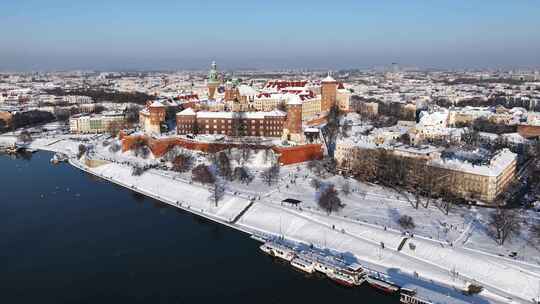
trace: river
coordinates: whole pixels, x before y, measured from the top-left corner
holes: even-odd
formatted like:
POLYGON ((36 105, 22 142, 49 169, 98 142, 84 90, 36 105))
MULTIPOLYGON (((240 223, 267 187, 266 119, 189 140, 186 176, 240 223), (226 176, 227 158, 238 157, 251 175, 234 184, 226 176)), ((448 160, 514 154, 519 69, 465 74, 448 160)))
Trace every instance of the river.
POLYGON ((0 303, 251 303, 398 303, 398 299, 381 294, 365 285, 354 289, 343 288, 326 279, 307 276, 262 254, 258 249, 259 243, 249 238, 246 234, 190 214, 97 178, 65 164, 53 166, 49 163, 52 153, 41 152, 25 157, 0 155, 0 303))

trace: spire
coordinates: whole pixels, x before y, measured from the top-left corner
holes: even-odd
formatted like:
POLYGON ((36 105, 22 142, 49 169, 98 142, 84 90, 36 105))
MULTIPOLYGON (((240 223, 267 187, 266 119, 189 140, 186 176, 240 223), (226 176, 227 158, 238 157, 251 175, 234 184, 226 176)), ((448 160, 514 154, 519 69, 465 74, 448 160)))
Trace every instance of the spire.
POLYGON ((217 65, 215 61, 212 61, 211 68, 208 75, 208 82, 214 83, 218 83, 219 81, 218 76, 217 65))
POLYGON ((329 70, 328 73, 327 77, 322 80, 322 82, 336 82, 336 80, 331 76, 331 72, 329 70))

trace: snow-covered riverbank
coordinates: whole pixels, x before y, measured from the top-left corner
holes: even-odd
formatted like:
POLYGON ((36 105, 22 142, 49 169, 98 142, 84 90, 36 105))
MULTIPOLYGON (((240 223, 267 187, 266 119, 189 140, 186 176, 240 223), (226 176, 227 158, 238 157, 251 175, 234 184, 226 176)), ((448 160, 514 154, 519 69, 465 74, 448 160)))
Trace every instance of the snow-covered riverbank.
MULTIPOLYGON (((396 252, 397 244, 401 237, 391 232, 378 231, 373 228, 349 223, 284 207, 265 201, 256 201, 235 224, 231 221, 248 207, 249 200, 228 194, 219 203, 217 208, 208 199, 208 192, 203 186, 187 184, 150 171, 139 177, 132 177, 130 167, 112 163, 94 168, 90 168, 75 160, 69 162, 81 169, 174 206, 248 233, 282 235, 289 239, 305 243, 331 248, 353 256, 361 263, 372 269, 388 273, 393 280, 402 285, 415 288, 419 288, 435 302, 445 303, 482 303, 482 297, 465 297, 454 289, 461 289, 465 283, 463 276, 457 277, 451 276, 445 267, 444 259, 433 261, 442 254, 449 258, 453 253, 435 249, 438 245, 428 246, 428 240, 412 239, 418 248, 427 248, 411 252, 396 252), (386 250, 380 247, 379 239, 387 240, 386 250), (440 302, 440 297, 449 294, 453 297, 440 302)), ((493 287, 482 280, 488 290, 482 294, 494 300, 489 291, 491 286, 494 292, 503 295, 514 290, 526 294, 525 288, 533 288, 522 283, 520 276, 529 276, 525 272, 502 265, 493 265, 488 261, 476 258, 472 254, 470 257, 456 256, 470 260, 470 265, 476 273, 482 269, 493 274, 499 271, 505 271, 506 276, 501 276, 499 280, 493 280, 493 287), (511 275, 517 280, 505 280, 511 275), (497 286, 504 286, 506 290, 497 286)), ((498 279, 497 275, 490 279, 498 279)))
MULTIPOLYGON (((281 197, 295 197, 292 188, 266 189, 256 183, 246 188, 234 186, 235 194, 230 190, 216 207, 209 199, 210 194, 205 186, 187 183, 186 179, 178 178, 164 172, 151 170, 138 177, 132 176, 130 166, 112 163, 92 168, 87 167, 72 158, 71 163, 81 169, 174 206, 248 233, 282 235, 291 240, 333 249, 355 258, 364 266, 387 273, 396 283, 417 289, 437 303, 463 303, 510 302, 529 303, 539 294, 540 280, 540 268, 532 264, 511 260, 483 252, 456 246, 449 246, 447 242, 416 236, 407 240, 401 251, 396 250, 404 237, 400 232, 340 214, 329 216, 306 204, 304 209, 281 205, 281 197), (480 296, 468 297, 459 292, 467 281, 477 281, 486 288, 480 296), (248 198, 257 192, 262 199, 257 199, 251 204, 248 198)), ((74 155, 78 143, 67 141, 58 142, 51 139, 49 143, 42 139, 37 148, 74 155)), ((353 195, 346 204, 354 206, 353 199, 361 199, 353 195)))

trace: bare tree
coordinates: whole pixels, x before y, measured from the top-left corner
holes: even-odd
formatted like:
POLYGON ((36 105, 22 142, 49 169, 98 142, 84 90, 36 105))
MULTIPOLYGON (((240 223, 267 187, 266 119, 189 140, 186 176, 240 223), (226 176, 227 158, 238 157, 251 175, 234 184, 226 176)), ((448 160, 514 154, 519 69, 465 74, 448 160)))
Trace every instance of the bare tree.
POLYGON ((81 143, 78 147, 78 158, 80 158, 87 152, 87 148, 86 145, 82 144, 81 143))
POLYGON ((201 164, 192 169, 192 179, 195 181, 205 184, 210 184, 215 183, 215 177, 207 166, 203 164, 201 164))
POLYGON ((264 158, 265 162, 267 162, 273 160, 275 156, 272 149, 267 147, 264 150, 264 158))
POLYGON ((535 157, 540 157, 540 140, 536 140, 528 145, 529 154, 535 157))
POLYGON ((323 136, 324 141, 327 148, 328 154, 333 159, 337 137, 340 129, 339 120, 339 109, 337 105, 333 105, 330 109, 327 115, 327 121, 326 125, 321 128, 321 133, 323 136))
POLYGON ((279 179, 280 167, 279 163, 275 162, 272 166, 265 170, 261 172, 260 176, 267 185, 270 186, 276 183, 279 179))
POLYGON ((406 163, 404 159, 397 157, 384 149, 378 150, 377 163, 377 178, 384 184, 390 186, 403 186, 407 178, 408 171, 406 167, 406 163))
POLYGON ((249 184, 252 180, 253 178, 247 168, 243 166, 239 167, 236 167, 234 171, 234 177, 239 180, 243 183, 249 184))
POLYGON ((514 236, 518 235, 520 228, 519 219, 517 215, 514 210, 498 208, 496 211, 491 214, 490 219, 490 225, 494 228, 495 232, 495 237, 499 244, 502 245, 504 244, 506 240, 510 239, 514 236))
POLYGON ((143 138, 136 138, 131 147, 131 149, 133 152, 135 156, 139 157, 146 158, 149 156, 150 152, 146 142, 143 138))
POLYGON ((415 228, 415 224, 413 219, 411 216, 407 215, 401 215, 398 220, 398 224, 403 228, 409 230, 413 229, 415 228))
POLYGON ((250 145, 245 142, 242 142, 240 146, 241 154, 241 159, 245 162, 247 162, 249 160, 252 151, 250 145))
POLYGON ((315 190, 319 190, 321 188, 322 184, 320 180, 316 178, 312 178, 314 179, 311 179, 310 184, 315 190))
POLYGON ((171 169, 177 172, 185 172, 189 170, 191 166, 192 161, 192 157, 189 155, 185 153, 181 153, 176 156, 172 162, 173 167, 171 169))
POLYGON ((53 113, 57 120, 62 122, 66 122, 70 118, 71 114, 70 110, 68 109, 57 107, 56 106, 53 110, 53 113))
POLYGON ((110 144, 109 149, 109 151, 113 153, 115 153, 121 150, 121 145, 118 143, 114 141, 110 144))
POLYGON ((341 191, 344 195, 348 196, 349 195, 351 191, 350 186, 350 184, 348 180, 346 180, 342 183, 341 187, 341 191))
POLYGON ((131 171, 132 176, 138 176, 142 175, 145 171, 146 170, 142 167, 137 165, 133 167, 132 168, 132 173, 131 171))
POLYGON ((217 162, 216 164, 219 172, 221 176, 228 180, 232 180, 232 172, 230 160, 227 154, 228 153, 226 153, 222 151, 217 156, 217 162))
POLYGON ((336 190, 334 185, 330 184, 324 188, 318 199, 318 203, 319 207, 326 211, 328 214, 341 210, 344 206, 341 201, 336 190))
POLYGON ((358 179, 362 181, 371 181, 375 179, 377 175, 377 153, 373 151, 365 150, 361 154, 357 155, 351 159, 348 163, 349 169, 354 176, 358 179))
POLYGON ((530 231, 530 235, 531 241, 540 242, 540 222, 531 226, 530 231))
POLYGON ((211 186, 209 189, 210 195, 209 199, 213 202, 214 202, 215 207, 218 207, 218 203, 223 197, 225 193, 225 185, 221 182, 216 180, 211 186))
POLYGON ((319 177, 324 177, 326 170, 325 166, 323 162, 319 160, 313 160, 308 162, 307 166, 309 170, 319 177))
POLYGON ((243 119, 243 114, 240 112, 233 112, 232 123, 231 121, 232 136, 237 137, 246 135, 247 127, 245 119, 243 119))
POLYGON ((336 174, 337 172, 337 163, 335 159, 336 158, 326 157, 321 161, 321 163, 326 171, 331 174, 336 174))
POLYGON ((126 107, 126 109, 124 111, 124 116, 126 120, 126 122, 132 125, 138 123, 139 121, 139 107, 133 105, 126 107))

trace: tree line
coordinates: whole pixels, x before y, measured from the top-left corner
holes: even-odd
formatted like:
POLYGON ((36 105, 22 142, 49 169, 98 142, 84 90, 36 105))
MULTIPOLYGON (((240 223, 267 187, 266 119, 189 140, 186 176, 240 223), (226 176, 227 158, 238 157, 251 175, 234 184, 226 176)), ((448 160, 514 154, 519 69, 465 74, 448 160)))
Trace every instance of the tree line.
POLYGON ((30 110, 31 111, 20 112, 16 112, 12 117, 10 122, 8 123, 0 119, 0 131, 7 131, 14 130, 19 128, 24 127, 51 122, 55 120, 55 116, 51 113, 46 111, 30 110))
POLYGON ((107 91, 100 89, 85 89, 65 90, 61 88, 53 88, 55 89, 44 90, 49 94, 59 96, 73 95, 88 96, 92 98, 96 102, 105 102, 122 103, 134 103, 143 105, 149 100, 153 100, 157 98, 154 96, 139 92, 127 92, 107 91))

